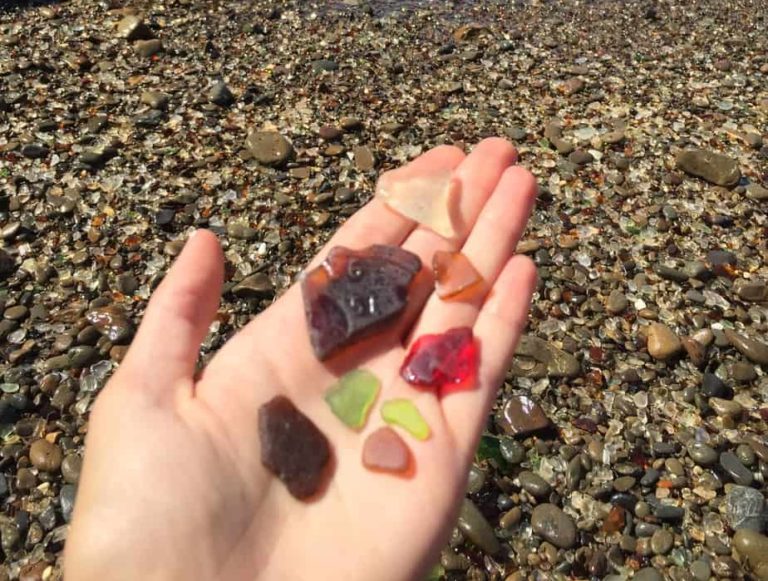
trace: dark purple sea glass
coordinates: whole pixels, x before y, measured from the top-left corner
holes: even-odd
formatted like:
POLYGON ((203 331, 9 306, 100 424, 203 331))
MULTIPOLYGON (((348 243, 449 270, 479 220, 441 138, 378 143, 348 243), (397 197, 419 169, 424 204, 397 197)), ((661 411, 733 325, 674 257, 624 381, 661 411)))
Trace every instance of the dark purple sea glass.
POLYGON ((323 361, 340 348, 377 330, 404 310, 407 303, 409 285, 422 266, 419 257, 396 246, 373 245, 361 251, 355 251, 342 247, 334 247, 321 265, 306 273, 302 279, 302 289, 311 343, 317 357, 323 361))
POLYGON ((260 407, 258 414, 258 426, 261 445, 261 460, 263 465, 284 483, 291 495, 298 499, 304 499, 312 496, 321 488, 326 468, 330 459, 330 447, 326 437, 307 416, 297 409, 287 397, 277 396, 260 407))

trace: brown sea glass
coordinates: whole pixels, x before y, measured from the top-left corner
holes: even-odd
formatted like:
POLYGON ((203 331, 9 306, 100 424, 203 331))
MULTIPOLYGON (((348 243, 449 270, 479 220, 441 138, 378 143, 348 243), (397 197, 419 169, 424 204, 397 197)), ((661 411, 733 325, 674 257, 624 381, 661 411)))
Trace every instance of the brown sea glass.
POLYGON ((391 428, 385 426, 371 433, 365 440, 363 449, 362 458, 363 465, 369 470, 393 473, 403 473, 408 470, 411 460, 411 454, 407 445, 399 435, 391 428))
POLYGON ((341 347, 376 331, 403 311, 407 303, 409 285, 422 266, 418 256, 397 246, 373 245, 361 251, 355 251, 342 247, 334 247, 321 265, 303 275, 301 283, 311 343, 317 357, 321 360, 328 358, 341 347))
POLYGON ((433 255, 433 269, 435 277, 436 293, 442 299, 468 297, 481 288, 483 279, 467 257, 460 252, 438 251, 433 255))
POLYGON ((277 396, 260 407, 258 414, 258 426, 261 445, 261 460, 263 465, 284 483, 291 495, 298 499, 303 499, 313 496, 321 488, 325 472, 330 459, 330 447, 326 437, 307 416, 297 409, 286 396, 277 396))
POLYGON ((377 184, 376 195, 393 210, 429 228, 441 236, 450 239, 456 237, 456 228, 452 217, 456 214, 460 182, 453 177, 450 171, 445 170, 428 175, 411 173, 406 168, 385 173, 377 184))

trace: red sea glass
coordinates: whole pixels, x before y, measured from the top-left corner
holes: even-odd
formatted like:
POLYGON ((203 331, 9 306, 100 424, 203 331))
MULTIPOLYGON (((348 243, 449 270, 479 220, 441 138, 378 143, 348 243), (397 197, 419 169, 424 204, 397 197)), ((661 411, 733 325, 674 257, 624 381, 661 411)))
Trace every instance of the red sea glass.
POLYGON ((479 347, 470 327, 458 327, 441 334, 423 335, 414 342, 400 370, 401 377, 413 385, 433 389, 441 396, 457 391, 473 388, 476 381, 479 362, 479 347))
POLYGON ((260 407, 258 414, 258 427, 261 446, 261 460, 263 465, 283 482, 292 496, 298 499, 305 499, 317 493, 322 485, 325 472, 330 459, 330 447, 326 437, 307 416, 297 409, 289 399, 283 396, 277 396, 260 407))
POLYGON ((362 455, 362 462, 365 467, 370 470, 397 474, 406 472, 410 466, 411 460, 410 450, 401 437, 391 428, 385 426, 371 433, 365 440, 362 455))
POLYGON ((433 256, 433 269, 435 277, 436 292, 439 297, 444 300, 452 298, 468 298, 475 290, 479 290, 483 279, 467 257, 460 252, 438 251, 433 256))
POLYGON ((303 275, 301 283, 311 343, 317 357, 321 360, 328 358, 340 348, 378 330, 404 310, 407 303, 409 285, 421 268, 421 262, 418 256, 397 246, 373 245, 361 251, 355 251, 342 247, 334 247, 321 265, 303 275))

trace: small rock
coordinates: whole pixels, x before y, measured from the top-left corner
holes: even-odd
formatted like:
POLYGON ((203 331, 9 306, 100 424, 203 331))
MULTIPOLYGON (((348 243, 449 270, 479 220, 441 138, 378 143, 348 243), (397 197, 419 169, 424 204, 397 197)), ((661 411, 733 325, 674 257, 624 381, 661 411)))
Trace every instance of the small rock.
POLYGON ((768 200, 768 188, 763 187, 758 184, 753 183, 746 186, 746 196, 751 199, 758 201, 764 201, 768 200))
POLYGON ((568 155, 568 160, 572 163, 579 165, 586 165, 594 161, 594 157, 588 152, 581 150, 575 150, 568 155))
POLYGON ((523 471, 518 476, 522 488, 537 499, 541 499, 547 497, 551 492, 551 486, 542 477, 535 473, 530 471, 523 471))
POLYGON ((606 309, 609 314, 614 315, 618 315, 624 312, 628 306, 629 302, 625 294, 618 290, 613 290, 610 294, 606 303, 606 309))
POLYGON ((163 50, 162 40, 158 39, 152 39, 150 40, 141 40, 135 43, 134 47, 137 53, 141 56, 147 58, 154 56, 163 50))
POLYGON ((736 455, 731 452, 724 452, 720 454, 719 462, 721 467, 733 480, 736 484, 749 487, 752 484, 753 480, 752 472, 745 467, 739 460, 736 455))
POLYGON ((572 518, 555 505, 547 503, 536 506, 533 510, 531 517, 531 525, 535 533, 544 539, 559 548, 568 549, 574 546, 576 539, 577 530, 572 518))
POLYGON ((713 373, 705 372, 702 377, 701 394, 705 397, 718 397, 722 398, 727 396, 729 392, 728 388, 722 380, 718 376, 713 373))
POLYGON ((745 559, 746 563, 752 571, 762 581, 768 580, 768 537, 754 531, 747 529, 741 529, 735 532, 732 542, 732 547, 737 551, 739 555, 745 559))
POLYGON ((212 103, 224 107, 230 107, 235 101, 235 97, 229 88, 221 79, 212 85, 208 92, 208 100, 212 103))
POLYGON ((66 484, 61 487, 59 495, 59 501, 62 514, 63 517, 66 522, 70 522, 75 501, 76 495, 76 487, 71 484, 66 484))
POLYGON ((714 184, 722 186, 735 186, 741 178, 741 172, 737 160, 715 152, 697 149, 681 151, 676 158, 677 167, 689 174, 703 179, 714 184))
POLYGON ((718 416, 736 419, 743 413, 743 407, 738 402, 715 397, 711 397, 709 400, 709 404, 712 409, 718 416))
POLYGON ((524 335, 519 342, 512 365, 511 374, 517 377, 541 378, 546 377, 563 377, 572 378, 581 374, 581 366, 578 360, 572 355, 533 335, 524 335))
POLYGON ((631 579, 634 581, 664 581, 664 577, 656 568, 652 567, 646 567, 636 572, 631 579))
POLYGON ((700 442, 695 442, 688 446, 688 454, 695 463, 704 466, 710 466, 716 463, 718 459, 718 454, 712 447, 700 442))
POLYGON ((274 291, 274 287, 269 277, 266 273, 257 273, 247 277, 232 288, 232 293, 239 298, 247 299, 264 298, 270 296, 274 291))
POLYGON ((51 443, 44 439, 37 439, 30 447, 29 457, 33 466, 42 471, 47 472, 57 472, 62 462, 62 453, 60 448, 56 445, 51 443))
POLYGON ((34 143, 24 145, 21 149, 21 154, 25 157, 32 159, 38 159, 46 157, 49 153, 49 149, 45 145, 34 143))
POLYGON ((757 340, 748 338, 730 329, 724 329, 724 333, 730 344, 743 354, 747 358, 756 363, 763 365, 768 365, 768 345, 757 340))
POLYGON ((651 548, 654 554, 659 555, 665 555, 672 549, 674 542, 674 538, 672 534, 665 529, 659 529, 651 536, 651 548))
POLYGON ((312 61, 311 65, 314 72, 332 72, 338 70, 339 66, 337 62, 327 59, 317 59, 319 60, 312 61))
POLYGON ((668 326, 658 323, 654 323, 649 326, 647 346, 650 355, 657 360, 666 360, 679 353, 682 348, 682 343, 676 334, 668 326))
POLYGON ((761 280, 753 280, 749 281, 746 281, 738 286, 737 289, 738 296, 743 300, 749 302, 768 302, 768 282, 761 280))
POLYGON ((170 100, 170 95, 159 91, 146 91, 141 94, 140 101, 153 109, 161 110, 165 110, 170 100))
POLYGON ((118 22, 117 27, 117 35, 129 41, 153 39, 153 34, 149 27, 145 24, 140 16, 136 15, 128 15, 118 22))
POLYGON ((577 77, 572 77, 565 82, 562 86, 562 91, 565 96, 570 96, 580 92, 584 89, 586 85, 584 81, 577 77))
POLYGON ((376 159, 371 149, 367 146, 356 146, 353 150, 355 164, 358 170, 363 172, 373 170, 376 165, 376 159))
POLYGON ((741 486, 732 486, 730 491, 726 496, 726 515, 729 525, 733 530, 746 529, 762 532, 766 524, 765 501, 763 495, 759 491, 749 487, 741 486))
POLYGON ((500 545, 494 533, 493 529, 486 519, 470 499, 463 499, 457 526, 462 533, 479 548, 491 555, 498 553, 500 549, 500 545))
POLYGON ((551 423, 540 406, 533 400, 525 396, 511 396, 504 404, 496 421, 505 433, 512 436, 523 435, 541 430, 549 427, 551 423))
POLYGON ((288 160, 293 152, 293 148, 290 142, 278 132, 270 131, 254 131, 249 134, 245 144, 256 161, 267 166, 280 166, 288 160))
POLYGON ((343 135, 343 131, 336 127, 329 125, 325 125, 319 128, 318 134, 321 138, 327 141, 331 141, 335 140, 339 138, 343 135))
POLYGON ((691 337, 684 337, 681 341, 682 345, 688 356, 696 367, 701 367, 706 361, 706 347, 691 337))
POLYGON ((67 483, 76 484, 79 480, 82 464, 82 458, 76 454, 67 454, 64 458, 61 464, 61 472, 64 479, 67 483))
POLYGON ((696 581, 708 581, 711 575, 711 567, 708 561, 702 559, 698 559, 692 563, 690 567, 690 571, 696 581))

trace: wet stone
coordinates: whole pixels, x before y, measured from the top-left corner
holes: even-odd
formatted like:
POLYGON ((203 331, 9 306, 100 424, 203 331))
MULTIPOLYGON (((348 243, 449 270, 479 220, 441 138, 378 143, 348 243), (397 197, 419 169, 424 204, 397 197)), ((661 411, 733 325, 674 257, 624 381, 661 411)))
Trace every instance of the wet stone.
POLYGON ((491 555, 498 553, 500 549, 500 545, 494 533, 493 529, 486 519, 471 500, 467 498, 463 499, 458 520, 458 528, 464 535, 468 539, 479 548, 491 555))
POLYGON ((232 288, 232 292, 236 297, 246 299, 255 299, 269 297, 274 291, 274 287, 269 276, 265 273, 257 273, 247 277, 241 281, 232 288))
POLYGON ((75 486, 71 484, 66 484, 61 487, 59 494, 59 503, 62 515, 65 521, 66 522, 70 522, 75 502, 77 490, 75 486))
POLYGON ((610 294, 607 300, 606 307, 607 312, 612 315, 617 315, 622 313, 627 309, 629 302, 625 294, 618 290, 613 290, 610 294))
POLYGON ((669 522, 681 520, 685 514, 685 509, 681 507, 664 504, 661 504, 654 508, 653 513, 658 519, 669 522))
POLYGON ((346 425, 355 430, 359 430, 365 425, 371 408, 380 390, 380 381, 375 375, 368 371, 361 369, 348 372, 342 378, 326 392, 325 399, 334 414, 346 425))
POLYGON ((134 47, 138 55, 142 57, 147 58, 154 56, 163 50, 162 40, 158 39, 152 39, 150 40, 140 40, 135 43, 134 47))
POLYGON ((703 559, 698 559, 692 563, 690 567, 690 571, 696 581, 708 581, 710 577, 711 573, 711 568, 709 562, 703 559))
POLYGON ((667 326, 659 323, 652 323, 648 332, 648 352, 654 359, 663 360, 669 359, 681 351, 682 345, 680 340, 676 334, 667 326))
POLYGON ((411 347, 400 369, 400 376, 410 384, 419 387, 433 389, 441 396, 461 390, 473 389, 476 383, 479 360, 479 347, 470 327, 461 327, 448 330, 443 334, 424 335, 418 338, 411 347))
POLYGON ((403 311, 406 305, 409 285, 421 267, 420 259, 415 255, 394 246, 374 245, 363 251, 354 251, 341 247, 334 247, 321 265, 302 276, 301 283, 306 315, 310 332, 310 340, 316 355, 321 360, 327 358, 344 345, 375 332, 403 311))
POLYGON ((710 466, 716 463, 718 459, 718 454, 713 448, 703 443, 693 443, 688 448, 688 452, 692 460, 697 464, 704 466, 710 466))
POLYGON ((500 451, 504 459, 511 464, 516 465, 522 463, 526 456, 526 452, 524 447, 521 443, 514 439, 506 437, 500 439, 500 451))
POLYGON ((24 145, 21 149, 21 154, 25 157, 31 159, 40 159, 48 156, 49 150, 45 145, 34 143, 24 145))
POLYGON ((571 354, 550 344, 543 340, 532 335, 524 335, 520 340, 517 347, 511 370, 511 374, 516 377, 542 378, 547 377, 563 377, 572 378, 581 374, 581 366, 578 360, 571 354))
POLYGON ((647 567, 642 569, 641 569, 634 574, 632 578, 633 581, 664 581, 664 577, 662 573, 653 567, 647 567))
POLYGON ((474 465, 470 469, 468 477, 467 490, 467 494, 477 494, 483 487, 486 480, 486 472, 474 465))
POLYGON ((559 508, 555 505, 546 503, 537 506, 533 509, 531 517, 531 525, 535 533, 558 548, 569 549, 575 544, 577 531, 573 520, 559 508))
POLYGON ((370 434, 365 440, 362 455, 362 463, 368 470, 399 474, 407 471, 412 461, 410 451, 407 445, 395 431, 388 427, 382 427, 370 434))
POLYGON ((289 399, 283 396, 277 396, 260 407, 258 417, 259 435, 261 443, 261 460, 263 465, 283 482, 288 490, 296 499, 310 498, 320 490, 331 455, 328 440, 309 418, 299 411, 289 399))
POLYGON ((718 376, 713 373, 705 372, 702 378, 701 394, 705 397, 726 397, 729 391, 726 385, 718 376))
POLYGON ((757 340, 746 337, 729 329, 724 329, 724 333, 730 344, 734 347, 746 357, 756 363, 763 365, 768 365, 768 345, 757 340))
POLYGON ((222 81, 216 81, 210 88, 207 95, 209 101, 212 103, 221 107, 230 107, 235 101, 235 97, 227 85, 222 81))
POLYGON ((765 510, 765 501, 761 492, 752 488, 743 486, 733 486, 730 491, 726 496, 726 515, 729 526, 734 530, 745 529, 761 532, 764 530, 767 516, 765 510))
POLYGON ((62 462, 62 453, 60 448, 55 444, 51 443, 44 439, 37 439, 30 447, 29 457, 33 466, 44 472, 57 472, 62 462))
POLYGON ((372 150, 367 146, 356 146, 353 150, 353 155, 356 167, 360 171, 365 172, 373 170, 376 166, 376 158, 372 150))
POLYGON ((518 476, 522 488, 537 499, 541 499, 545 498, 550 494, 552 489, 548 482, 536 473, 528 471, 523 471, 518 476))
POLYGON ((753 483, 753 475, 739 460, 733 452, 724 452, 720 454, 719 462, 720 466, 733 480, 737 484, 748 487, 753 483))
POLYGON ((76 484, 79 480, 82 464, 82 458, 76 454, 67 454, 64 458, 61 464, 61 472, 64 479, 67 483, 76 484))
POLYGON ((115 344, 123 344, 130 341, 134 333, 134 328, 132 323, 123 309, 116 305, 110 305, 93 309, 86 314, 86 319, 105 337, 115 344))
POLYGON ((548 428, 551 424, 543 410, 535 401, 525 396, 512 396, 505 402, 497 419, 497 423, 507 435, 514 436, 520 436, 548 428))
POLYGON ((398 426, 404 429, 414 437, 419 440, 425 440, 429 438, 431 430, 416 406, 408 399, 401 398, 389 400, 383 403, 381 407, 381 416, 384 421, 389 424, 398 426))
POLYGON ((153 109, 161 110, 165 110, 170 100, 170 95, 159 91, 146 91, 141 94, 140 101, 153 109))
POLYGON ((651 548, 654 554, 659 555, 665 555, 672 549, 674 542, 674 538, 672 534, 665 529, 659 529, 651 536, 651 548))

